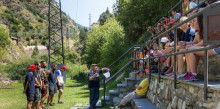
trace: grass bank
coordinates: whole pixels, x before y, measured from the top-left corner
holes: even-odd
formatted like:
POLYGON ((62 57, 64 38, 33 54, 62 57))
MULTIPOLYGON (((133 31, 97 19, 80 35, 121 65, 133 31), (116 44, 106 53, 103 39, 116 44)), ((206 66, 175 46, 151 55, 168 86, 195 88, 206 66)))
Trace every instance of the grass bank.
MULTIPOLYGON (((61 105, 57 104, 53 107, 50 107, 50 109, 70 109, 70 108, 75 106, 77 103, 81 103, 84 105, 86 105, 89 101, 89 91, 87 85, 87 81, 82 82, 82 81, 71 80, 67 80, 67 82, 64 87, 64 92, 62 97, 63 99, 61 100, 65 102, 65 103, 61 105)), ((21 109, 25 109, 26 107, 26 98, 25 94, 22 93, 23 89, 23 87, 22 83, 18 82, 12 84, 11 89, 0 89, 0 101, 1 101, 0 105, 0 109, 14 109, 12 108, 21 109)), ((55 95, 54 103, 57 103, 58 99, 57 101, 58 94, 55 95)))

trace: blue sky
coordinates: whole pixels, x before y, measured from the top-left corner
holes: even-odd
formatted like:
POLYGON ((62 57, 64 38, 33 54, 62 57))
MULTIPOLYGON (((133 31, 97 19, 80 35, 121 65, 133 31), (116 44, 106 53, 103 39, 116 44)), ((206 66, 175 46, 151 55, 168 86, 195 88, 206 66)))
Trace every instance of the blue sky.
MULTIPOLYGON (((89 26, 89 13, 91 13, 91 23, 97 22, 99 17, 102 12, 106 11, 107 8, 107 6, 112 14, 112 10, 113 4, 117 1, 115 0, 61 0, 62 4, 62 10, 68 14, 75 22, 87 27, 89 26)), ((57 1, 59 0, 55 0, 57 1)))

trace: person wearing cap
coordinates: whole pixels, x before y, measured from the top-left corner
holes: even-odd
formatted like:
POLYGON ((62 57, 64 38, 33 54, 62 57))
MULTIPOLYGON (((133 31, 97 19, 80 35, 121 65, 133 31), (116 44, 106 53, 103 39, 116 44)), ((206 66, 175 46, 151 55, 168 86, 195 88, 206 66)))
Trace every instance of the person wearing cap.
POLYGON ((25 93, 27 98, 27 102, 28 100, 27 105, 27 109, 31 109, 31 106, 34 100, 35 88, 35 82, 33 73, 34 73, 37 67, 34 65, 29 65, 31 66, 27 69, 30 71, 26 74, 24 85, 24 89, 23 93, 25 93))
POLYGON ((118 106, 116 106, 116 109, 118 108, 122 109, 123 107, 127 105, 127 103, 129 103, 132 99, 136 98, 140 98, 145 96, 149 86, 149 82, 147 78, 146 77, 146 71, 143 69, 139 71, 138 74, 140 76, 141 80, 140 79, 139 85, 135 85, 136 90, 132 92, 131 92, 124 97, 118 106))
POLYGON ((98 65, 96 64, 92 64, 91 66, 92 70, 89 72, 88 76, 89 82, 88 86, 90 91, 90 106, 89 108, 91 109, 95 109, 96 104, 97 104, 99 97, 99 90, 100 84, 99 75, 104 71, 110 71, 110 69, 108 68, 104 68, 98 69, 98 65))
POLYGON ((53 102, 54 94, 57 93, 56 84, 57 80, 56 82, 57 78, 56 80, 56 73, 55 72, 57 68, 57 65, 55 64, 53 64, 51 68, 49 68, 51 69, 47 71, 46 74, 48 78, 49 88, 49 96, 47 100, 47 103, 46 108, 49 108, 49 106, 54 106, 55 104, 53 102))
POLYGON ((62 66, 59 71, 58 69, 56 72, 57 85, 58 91, 59 89, 58 100, 58 104, 63 104, 63 102, 61 100, 61 96, 63 92, 64 86, 63 87, 64 82, 63 78, 63 74, 66 70, 66 66, 62 66))

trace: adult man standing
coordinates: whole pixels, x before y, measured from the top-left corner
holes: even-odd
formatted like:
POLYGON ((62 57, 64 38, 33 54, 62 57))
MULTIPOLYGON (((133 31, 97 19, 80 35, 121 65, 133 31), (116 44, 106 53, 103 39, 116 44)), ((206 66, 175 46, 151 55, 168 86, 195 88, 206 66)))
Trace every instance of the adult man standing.
POLYGON ((104 71, 110 71, 110 70, 109 68, 105 68, 99 69, 98 68, 97 64, 93 64, 91 65, 92 69, 89 73, 88 75, 89 81, 88 88, 89 86, 90 94, 90 109, 94 109, 96 105, 99 98, 99 92, 100 82, 99 75, 104 71))
POLYGON ((42 86, 41 87, 42 84, 40 72, 41 64, 38 62, 36 62, 35 65, 37 67, 37 71, 35 72, 34 73, 35 87, 34 103, 34 109, 38 109, 39 107, 38 106, 38 102, 40 99, 40 94, 42 86))
POLYGON ((49 88, 49 97, 47 101, 47 107, 49 107, 49 105, 52 106, 56 105, 53 103, 54 94, 57 92, 56 85, 56 73, 55 72, 57 68, 57 65, 55 64, 53 64, 50 70, 47 71, 46 74, 48 78, 49 88))
POLYGON ((61 100, 61 96, 63 92, 64 86, 63 87, 64 82, 63 78, 63 74, 66 70, 66 66, 62 66, 59 71, 58 69, 56 72, 57 83, 57 87, 59 91, 58 98, 58 104, 63 104, 63 102, 61 100))
POLYGON ((135 85, 136 90, 132 92, 131 92, 124 97, 121 102, 116 109, 119 108, 121 109, 128 103, 133 99, 136 98, 140 98, 145 96, 149 86, 149 82, 147 78, 146 77, 146 72, 143 68, 139 73, 138 71, 138 75, 139 75, 141 79, 139 83, 139 85, 135 85))
POLYGON ((41 62, 41 67, 40 71, 41 75, 42 84, 41 97, 40 108, 47 108, 45 107, 44 106, 44 101, 46 100, 47 96, 47 91, 48 83, 48 79, 46 75, 45 68, 46 70, 47 65, 45 61, 41 61, 40 64, 41 62))
POLYGON ((28 69, 29 71, 26 76, 24 85, 24 89, 23 93, 25 93, 27 97, 27 102, 28 100, 27 105, 27 109, 31 109, 31 105, 33 104, 35 91, 35 83, 33 73, 35 72, 36 68, 36 66, 34 65, 30 65, 30 67, 28 69))

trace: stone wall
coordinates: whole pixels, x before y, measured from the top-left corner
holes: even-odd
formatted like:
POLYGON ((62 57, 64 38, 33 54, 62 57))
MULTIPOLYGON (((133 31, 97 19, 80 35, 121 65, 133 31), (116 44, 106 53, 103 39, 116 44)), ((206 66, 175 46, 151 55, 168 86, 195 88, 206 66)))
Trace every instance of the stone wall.
POLYGON ((219 105, 220 99, 220 91, 219 89, 214 87, 208 89, 212 92, 214 93, 208 95, 212 97, 213 98, 206 100, 204 98, 204 89, 202 84, 189 82, 181 81, 177 81, 180 83, 178 84, 177 85, 177 89, 174 89, 174 80, 169 78, 164 78, 166 77, 161 78, 160 84, 158 81, 158 76, 154 75, 153 75, 151 79, 151 81, 148 92, 146 96, 148 100, 149 100, 156 105, 158 109, 220 109, 216 107, 219 105))

